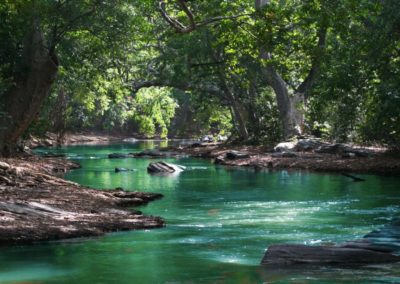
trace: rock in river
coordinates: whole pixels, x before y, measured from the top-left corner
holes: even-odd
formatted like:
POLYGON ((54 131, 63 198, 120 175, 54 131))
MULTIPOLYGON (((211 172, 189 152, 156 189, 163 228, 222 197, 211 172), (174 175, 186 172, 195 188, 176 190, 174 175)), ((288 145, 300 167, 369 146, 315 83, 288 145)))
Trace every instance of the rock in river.
POLYGON ((285 244, 281 245, 273 245, 269 247, 262 260, 261 264, 266 266, 273 265, 291 265, 295 264, 334 265, 362 265, 384 263, 396 262, 400 261, 400 257, 371 244, 357 245, 321 246, 313 246, 290 244, 285 244))
POLYGON ((138 157, 143 158, 141 157, 152 158, 157 158, 170 157, 174 157, 181 156, 183 155, 177 152, 167 151, 162 151, 155 149, 153 150, 147 150, 137 153, 131 154, 135 157, 138 157))
POLYGON ((117 159, 130 158, 134 156, 131 154, 115 153, 111 153, 113 154, 109 154, 108 157, 110 159, 117 159))
POLYGON ((135 171, 133 169, 121 168, 117 167, 116 169, 115 167, 115 171, 116 173, 121 172, 128 172, 135 171))
POLYGON ((161 161, 153 163, 150 163, 146 170, 150 173, 165 173, 169 174, 182 172, 185 168, 185 167, 177 165, 171 164, 161 161))

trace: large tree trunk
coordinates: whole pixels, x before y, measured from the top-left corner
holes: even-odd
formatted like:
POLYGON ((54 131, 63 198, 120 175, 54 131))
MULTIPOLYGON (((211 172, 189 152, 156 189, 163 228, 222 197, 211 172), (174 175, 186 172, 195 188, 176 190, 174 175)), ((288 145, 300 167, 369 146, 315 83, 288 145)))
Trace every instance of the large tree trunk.
POLYGON ((220 78, 222 85, 222 89, 227 100, 228 101, 231 108, 231 112, 233 116, 233 119, 234 125, 238 133, 240 139, 244 140, 248 140, 249 138, 249 133, 246 125, 246 121, 245 116, 242 111, 241 107, 238 103, 233 92, 232 91, 223 75, 223 74, 220 73, 220 78))
POLYGON ((49 52, 44 42, 42 33, 36 24, 35 26, 27 37, 24 46, 24 52, 22 60, 22 73, 15 77, 15 81, 12 87, 5 93, 1 95, 1 104, 4 114, 0 119, 0 155, 8 156, 16 150, 17 141, 27 129, 31 123, 38 115, 44 101, 47 97, 58 70, 58 62, 54 52, 49 52))
POLYGON ((266 67, 263 71, 264 74, 268 83, 274 91, 276 97, 279 113, 282 124, 284 138, 286 139, 297 135, 302 134, 304 122, 304 112, 303 114, 304 96, 300 93, 295 93, 291 95, 288 88, 286 83, 273 67, 266 67))
MULTIPOLYGON (((325 45, 328 28, 328 22, 324 16, 321 20, 319 29, 317 34, 318 42, 316 47, 319 52, 313 56, 312 66, 303 82, 290 94, 288 87, 288 85, 279 74, 274 67, 270 66, 264 67, 262 71, 266 79, 268 85, 270 85, 275 92, 280 116, 282 122, 284 138, 286 139, 296 135, 302 134, 304 130, 304 111, 305 101, 308 96, 313 84, 320 72, 322 54, 325 48, 325 45)), ((255 0, 255 7, 256 11, 261 11, 262 8, 270 3, 270 0, 255 0)), ((260 47, 260 59, 265 60, 271 59, 271 55, 264 47, 260 47)))
MULTIPOLYGON (((283 130, 283 135, 285 139, 301 134, 303 129, 304 121, 304 115, 302 106, 304 101, 304 96, 299 93, 290 94, 286 83, 276 70, 271 66, 264 67, 262 71, 269 86, 274 90, 276 97, 278 108, 283 130)), ((255 10, 261 10, 265 6, 269 4, 270 0, 255 0, 255 10)), ((267 60, 271 57, 270 53, 261 46, 259 55, 260 59, 267 60)))
POLYGON ((233 117, 234 123, 239 135, 239 138, 244 140, 248 140, 249 136, 248 129, 247 131, 246 121, 243 114, 241 109, 232 93, 225 93, 225 96, 229 102, 231 106, 233 117))

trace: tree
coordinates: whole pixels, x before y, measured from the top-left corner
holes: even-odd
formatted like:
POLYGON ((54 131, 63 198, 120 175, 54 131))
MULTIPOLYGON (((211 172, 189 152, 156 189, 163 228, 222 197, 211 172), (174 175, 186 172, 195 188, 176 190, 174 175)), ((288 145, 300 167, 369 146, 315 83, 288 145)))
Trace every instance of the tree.
POLYGON ((129 30, 130 26, 120 24, 120 22, 126 24, 125 19, 131 19, 135 18, 128 1, 121 0, 107 1, 92 0, 84 1, 53 1, 49 0, 37 1, 32 0, 26 1, 6 1, 0 5, 0 12, 3 16, 1 25, 2 29, 1 40, 5 46, 2 50, 2 61, 0 65, 2 88, 0 105, 5 115, 0 118, 0 154, 7 155, 15 151, 18 140, 37 116, 52 87, 59 69, 60 61, 62 65, 67 57, 59 58, 60 46, 68 46, 72 58, 79 45, 75 45, 83 35, 93 35, 101 40, 112 40, 123 32, 129 30))
MULTIPOLYGON (((304 126, 304 109, 305 100, 309 93, 320 71, 322 52, 325 47, 325 41, 328 28, 327 14, 323 2, 305 1, 301 4, 296 1, 288 1, 288 4, 282 4, 264 0, 255 0, 256 19, 261 19, 261 25, 269 31, 262 31, 258 37, 259 58, 263 64, 262 71, 264 75, 265 82, 273 89, 275 93, 280 116, 283 128, 283 134, 285 138, 302 133, 304 126), (307 27, 317 31, 314 36, 316 43, 308 51, 308 59, 312 62, 307 75, 296 86, 285 80, 278 70, 277 64, 281 64, 274 58, 273 50, 277 49, 272 40, 267 40, 278 36, 283 31, 278 28, 283 24, 291 25, 283 27, 285 33, 294 33, 307 27), (311 8, 313 13, 312 18, 305 16, 302 17, 301 13, 306 11, 311 8), (288 24, 273 15, 280 14, 286 18, 290 18, 288 24), (291 18, 298 19, 292 22, 291 18)), ((178 9, 181 9, 187 17, 185 26, 182 20, 173 17, 168 14, 166 10, 166 3, 160 0, 161 13, 166 20, 174 29, 180 33, 189 33, 201 27, 228 19, 236 19, 244 15, 239 14, 227 16, 211 17, 201 21, 196 21, 192 9, 198 9, 198 7, 189 8, 189 2, 183 1, 178 1, 178 9)), ((227 84, 223 84, 223 89, 229 98, 233 98, 227 84)), ((247 137, 247 130, 243 127, 244 123, 239 123, 242 136, 247 137)), ((240 121, 242 120, 237 107, 234 107, 236 110, 234 115, 240 121)), ((298 52, 298 50, 291 50, 291 52, 298 52)), ((250 15, 246 12, 245 16, 250 15)), ((299 77, 294 80, 298 81, 299 77)))

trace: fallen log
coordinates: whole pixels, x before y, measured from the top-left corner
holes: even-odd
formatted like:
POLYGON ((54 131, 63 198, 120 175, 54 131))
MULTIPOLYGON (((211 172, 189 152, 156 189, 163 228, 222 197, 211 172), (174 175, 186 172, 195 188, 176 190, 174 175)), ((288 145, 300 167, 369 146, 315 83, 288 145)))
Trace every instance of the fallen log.
POLYGON ((350 174, 344 173, 342 173, 343 176, 348 177, 352 179, 353 179, 354 182, 362 182, 366 180, 361 178, 360 178, 350 174))

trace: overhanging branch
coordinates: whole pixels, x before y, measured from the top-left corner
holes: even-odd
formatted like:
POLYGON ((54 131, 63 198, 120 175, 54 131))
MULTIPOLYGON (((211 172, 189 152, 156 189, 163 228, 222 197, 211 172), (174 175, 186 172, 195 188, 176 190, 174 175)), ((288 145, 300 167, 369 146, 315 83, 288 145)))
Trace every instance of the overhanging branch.
POLYGON ((320 72, 322 61, 322 54, 325 48, 326 42, 327 30, 328 30, 327 26, 324 25, 319 28, 318 33, 318 37, 317 50, 316 54, 313 59, 311 68, 307 76, 297 89, 296 92, 304 94, 306 98, 308 95, 309 91, 317 78, 320 72))
POLYGON ((176 0, 184 13, 187 17, 189 22, 189 26, 185 25, 175 18, 170 16, 167 11, 167 0, 159 0, 159 9, 162 16, 166 21, 176 32, 184 34, 189 33, 195 30, 200 27, 204 26, 218 23, 224 20, 233 20, 238 18, 247 16, 251 16, 253 14, 242 14, 230 16, 222 16, 214 17, 204 20, 197 22, 195 21, 195 17, 193 13, 187 5, 186 0, 176 0))

